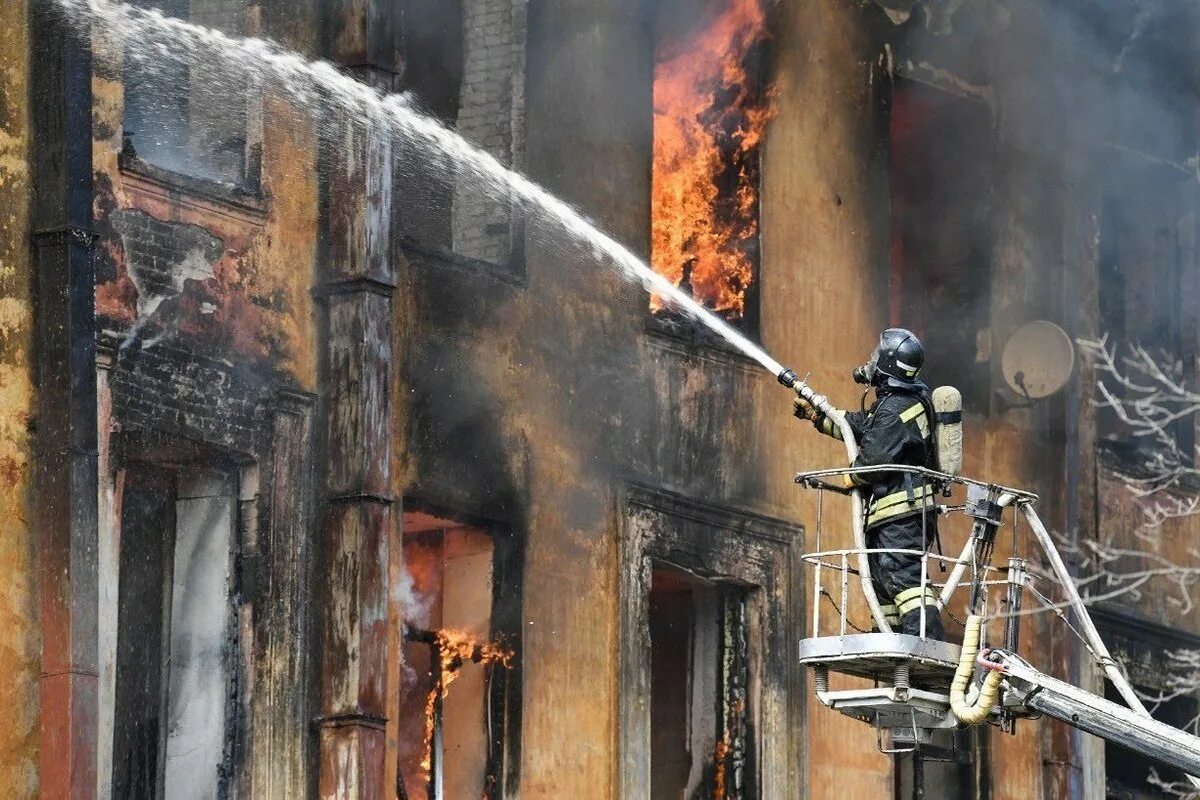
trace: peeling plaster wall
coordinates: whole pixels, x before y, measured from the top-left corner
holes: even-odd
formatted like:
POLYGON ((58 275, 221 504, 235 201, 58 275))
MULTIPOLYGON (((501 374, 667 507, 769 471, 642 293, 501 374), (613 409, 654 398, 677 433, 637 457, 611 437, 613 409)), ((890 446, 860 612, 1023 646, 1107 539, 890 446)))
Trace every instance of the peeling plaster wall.
POLYGON ((23 0, 0 1, 0 145, 0 588, 0 693, 0 708, 4 709, 4 721, 0 728, 0 783, 8 797, 31 798, 37 795, 39 638, 37 633, 31 531, 28 524, 27 494, 31 475, 29 425, 34 391, 31 381, 31 342, 28 151, 29 144, 27 3, 23 0))
MULTIPOLYGON (((234 727, 245 734, 232 755, 231 785, 252 780, 255 796, 297 795, 315 769, 295 720, 312 718, 311 694, 294 680, 307 669, 307 654, 279 645, 294 634, 308 642, 305 591, 295 588, 293 570, 305 569, 313 546, 299 538, 313 535, 311 517, 304 509, 312 492, 307 470, 313 456, 307 398, 300 393, 317 390, 316 319, 312 294, 318 237, 317 135, 309 117, 266 87, 250 109, 248 139, 261 142, 261 172, 254 176, 258 193, 223 192, 200 180, 121 162, 125 88, 121 47, 98 28, 93 31, 93 99, 94 227, 98 235, 96 304, 99 327, 124 338, 126 347, 108 352, 100 423, 102 486, 110 485, 122 465, 118 454, 109 459, 118 432, 147 431, 205 444, 239 458, 264 457, 271 496, 244 502, 240 519, 249 526, 261 515, 268 521, 261 543, 243 534, 237 544, 255 565, 270 560, 260 572, 276 591, 270 596, 240 598, 244 627, 274 625, 275 631, 241 631, 241 651, 228 654, 250 672, 238 698, 244 711, 234 727), (275 623, 282 608, 300 616, 284 631, 275 623), (268 543, 280 537, 287 549, 268 543)), ((267 0, 247 4, 249 32, 259 31, 300 52, 313 53, 320 34, 313 3, 267 0)), ((102 665, 112 665, 116 613, 111 596, 101 615, 102 665)), ((106 583, 115 588, 119 529, 105 524, 106 583)), ((111 769, 102 759, 99 794, 105 796, 111 769)), ((252 579, 239 587, 244 593, 255 588, 252 579)), ((216 786, 212 781, 192 787, 202 791, 216 786)))
MULTIPOLYGON (((123 331, 136 331, 142 342, 189 336, 213 343, 244 363, 285 374, 301 388, 311 391, 316 381, 312 287, 317 235, 316 135, 309 120, 266 87, 262 93, 263 117, 278 121, 263 129, 261 196, 223 196, 198 181, 164 174, 155 169, 123 168, 120 158, 124 90, 120 46, 96 33, 93 87, 96 182, 96 227, 101 255, 97 279, 97 312, 107 325, 123 331), (138 241, 154 255, 157 267, 165 273, 157 286, 146 287, 130 262, 129 232, 120 221, 140 213, 152 218, 161 230, 138 241), (192 269, 185 241, 201 234, 213 237, 218 250, 204 253, 204 269, 192 269)), ((293 27, 306 17, 298 12, 287 24, 293 27)), ((268 25, 275 21, 270 9, 266 11, 268 25)), ((313 33, 300 31, 301 41, 313 33)))

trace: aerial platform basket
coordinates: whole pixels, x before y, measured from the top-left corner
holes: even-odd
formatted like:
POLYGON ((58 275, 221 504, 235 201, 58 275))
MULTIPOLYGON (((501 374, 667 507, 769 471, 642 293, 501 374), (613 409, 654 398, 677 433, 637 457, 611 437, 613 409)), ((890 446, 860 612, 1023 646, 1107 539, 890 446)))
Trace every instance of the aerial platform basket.
POLYGON ((961 654, 959 646, 946 642, 897 633, 872 632, 846 635, 806 638, 800 642, 800 663, 813 669, 816 696, 824 705, 890 734, 894 750, 906 750, 931 743, 933 730, 952 728, 957 724, 950 710, 949 688, 961 654), (828 678, 832 672, 872 681, 873 686, 830 691, 828 678))
MULTIPOLYGON (((870 557, 885 554, 921 559, 921 587, 937 595, 939 611, 947 606, 959 588, 970 587, 970 605, 985 604, 988 590, 1004 586, 1009 606, 1019 605, 1020 589, 1027 577, 1025 563, 1014 556, 1003 569, 989 565, 996 536, 1005 508, 1035 500, 1028 492, 982 483, 922 468, 887 465, 883 467, 828 470, 797 475, 797 483, 819 491, 815 550, 801 556, 812 575, 812 608, 809 631, 799 644, 799 662, 810 669, 816 694, 822 704, 874 727, 881 733, 881 750, 901 753, 930 743, 934 730, 958 728, 959 722, 952 711, 950 689, 962 655, 960 645, 925 637, 926 611, 922 607, 919 636, 893 631, 882 613, 870 579, 870 557), (889 469, 919 473, 921 478, 947 490, 957 483, 968 487, 968 501, 961 506, 931 505, 930 510, 942 514, 960 513, 974 519, 973 534, 957 558, 920 550, 866 548, 861 517, 854 519, 856 548, 821 550, 825 490, 846 493, 828 479, 849 474, 867 475, 889 469), (867 631, 853 625, 851 604, 857 596, 866 601, 875 630, 867 631), (841 675, 861 679, 850 688, 830 689, 830 675, 841 675), (931 580, 931 565, 939 565, 947 576, 941 583, 931 580), (822 610, 832 604, 834 618, 822 620, 822 610), (882 734, 890 736, 891 747, 883 745, 882 734)), ((991 721, 1010 728, 1018 713, 999 708, 991 721)), ((1006 644, 1016 645, 1018 615, 1010 615, 1005 636, 1006 644)))
MULTIPOLYGON (((799 473, 794 480, 804 487, 818 490, 815 551, 802 557, 813 573, 812 627, 799 644, 799 661, 811 670, 816 695, 823 704, 876 727, 884 751, 928 753, 935 731, 966 725, 992 724, 1014 734, 1017 718, 1044 714, 1183 771, 1200 790, 1200 738, 1154 720, 1104 643, 1053 540, 1035 510, 1037 497, 1032 493, 921 467, 890 464, 799 473), (871 484, 871 473, 905 473, 951 497, 953 487, 966 487, 966 502, 961 505, 934 505, 932 496, 923 496, 924 510, 963 515, 971 519, 971 533, 957 559, 921 551, 921 597, 932 589, 941 614, 969 573, 964 640, 961 647, 926 637, 925 605, 917 637, 894 632, 876 596, 871 573, 871 552, 913 553, 909 551, 873 551, 866 546, 864 501, 860 489, 844 489, 846 476, 860 476, 856 484, 871 484), (1018 654, 1020 609, 1026 591, 1062 618, 1127 704, 1119 705, 1038 670, 1018 654), (853 549, 821 551, 823 500, 828 490, 848 495, 853 549), (1055 585, 1066 601, 1055 604, 1035 587, 1026 561, 1018 557, 1018 522, 1025 519, 1033 548, 1043 557, 1039 576, 1055 585), (1004 623, 1002 642, 985 642, 989 589, 1004 586, 1001 617, 1004 623), (849 622, 850 574, 854 574, 874 628, 868 633, 849 622), (1011 511, 1013 551, 1005 568, 990 564, 998 532, 1011 511), (938 559, 951 562, 950 573, 940 585, 930 580, 929 562, 938 559), (825 599, 833 603, 838 614, 837 626, 821 626, 820 611, 825 599), (826 591, 826 578, 836 577, 839 599, 826 591), (839 689, 830 688, 835 674, 858 680, 839 679, 839 689), (890 734, 891 748, 884 747, 883 734, 890 734)), ((851 465, 859 459, 856 434, 844 415, 788 369, 777 377, 835 425, 851 465)))

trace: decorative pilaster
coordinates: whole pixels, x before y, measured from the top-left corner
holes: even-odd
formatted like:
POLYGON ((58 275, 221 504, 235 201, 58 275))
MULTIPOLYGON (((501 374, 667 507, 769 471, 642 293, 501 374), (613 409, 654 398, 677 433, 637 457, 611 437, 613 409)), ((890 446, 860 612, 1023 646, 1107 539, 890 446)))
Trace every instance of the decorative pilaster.
MULTIPOLYGON (((395 519, 392 500, 390 430, 393 349, 392 162, 391 134, 368 120, 343 120, 322 142, 325 243, 322 280, 317 292, 324 309, 323 375, 325 459, 322 538, 323 550, 319 741, 319 793, 322 798, 381 798, 387 796, 385 759, 389 662, 389 551, 395 519)), ((390 42, 383 7, 370 0, 338 0, 334 4, 331 37, 334 60, 353 68, 355 76, 390 90, 392 78, 372 41, 390 42)))

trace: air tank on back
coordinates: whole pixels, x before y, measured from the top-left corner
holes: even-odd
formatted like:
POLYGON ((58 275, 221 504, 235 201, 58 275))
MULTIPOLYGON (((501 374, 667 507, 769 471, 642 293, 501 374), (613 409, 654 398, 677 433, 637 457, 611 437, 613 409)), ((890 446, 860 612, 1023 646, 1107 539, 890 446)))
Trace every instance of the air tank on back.
POLYGON ((952 386, 940 386, 933 390, 932 401, 935 413, 937 456, 938 467, 942 472, 952 475, 957 475, 961 472, 963 459, 962 400, 960 391, 952 386))

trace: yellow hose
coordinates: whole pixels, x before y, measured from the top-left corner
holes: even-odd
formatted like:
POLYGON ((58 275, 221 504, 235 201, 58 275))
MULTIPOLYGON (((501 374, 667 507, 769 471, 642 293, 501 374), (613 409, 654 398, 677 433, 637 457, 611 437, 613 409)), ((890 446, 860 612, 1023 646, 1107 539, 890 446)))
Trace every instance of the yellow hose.
POLYGON ((979 649, 983 617, 976 615, 969 615, 966 623, 959 664, 955 674, 950 693, 951 709, 958 720, 964 724, 975 725, 982 723, 989 717, 997 701, 1003 674, 998 671, 990 671, 984 679, 981 689, 973 704, 967 704, 966 693, 974 673, 976 657, 979 649))

